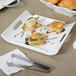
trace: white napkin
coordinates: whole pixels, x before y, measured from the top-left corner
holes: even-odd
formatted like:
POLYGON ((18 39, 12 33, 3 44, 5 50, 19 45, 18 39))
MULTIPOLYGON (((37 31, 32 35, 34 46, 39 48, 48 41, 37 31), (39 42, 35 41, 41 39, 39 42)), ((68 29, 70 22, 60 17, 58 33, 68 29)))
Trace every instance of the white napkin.
POLYGON ((76 49, 76 39, 73 44, 73 48, 76 49))
MULTIPOLYGON (((28 59, 22 52, 17 49, 14 50, 2 56, 0 56, 0 68, 5 74, 10 75, 17 72, 21 70, 24 70, 24 68, 14 67, 9 67, 6 62, 8 61, 9 62, 13 62, 13 57, 12 59, 11 54, 14 54, 19 55, 28 59)), ((18 63, 20 63, 20 61, 18 61, 14 60, 18 63)), ((25 66, 26 64, 29 65, 26 61, 25 66)))

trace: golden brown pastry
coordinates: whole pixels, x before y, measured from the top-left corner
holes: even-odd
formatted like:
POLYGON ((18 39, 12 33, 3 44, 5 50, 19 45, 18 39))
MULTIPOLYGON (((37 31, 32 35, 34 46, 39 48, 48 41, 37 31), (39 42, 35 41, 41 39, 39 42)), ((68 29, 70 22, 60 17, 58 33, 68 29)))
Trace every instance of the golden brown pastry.
POLYGON ((64 7, 63 2, 63 0, 61 0, 57 5, 57 6, 62 7, 64 7))
POLYGON ((47 29, 47 33, 56 32, 56 34, 57 34, 63 31, 65 29, 63 28, 65 24, 61 22, 55 21, 53 21, 52 24, 51 23, 49 29, 47 29))
POLYGON ((44 45, 46 42, 42 40, 38 39, 39 40, 34 40, 30 38, 28 40, 29 45, 44 45))
POLYGON ((73 10, 76 9, 76 0, 62 0, 56 5, 60 6, 64 6, 63 7, 73 10))
POLYGON ((32 17, 30 18, 26 21, 22 27, 22 29, 27 29, 28 28, 29 29, 31 33, 33 33, 35 28, 37 27, 41 27, 42 25, 38 23, 37 24, 37 19, 40 17, 34 17, 36 18, 32 17))
POLYGON ((75 9, 76 5, 76 0, 63 0, 63 4, 65 8, 72 9, 72 10, 75 9))
POLYGON ((32 39, 43 39, 48 37, 44 34, 42 33, 33 32, 31 36, 32 39))
POLYGON ((45 34, 41 33, 33 32, 31 36, 28 36, 28 40, 27 38, 26 43, 28 43, 28 45, 44 45, 46 43, 43 39, 47 38, 47 36, 45 34))
POLYGON ((57 4, 60 0, 49 0, 47 1, 53 4, 57 4))

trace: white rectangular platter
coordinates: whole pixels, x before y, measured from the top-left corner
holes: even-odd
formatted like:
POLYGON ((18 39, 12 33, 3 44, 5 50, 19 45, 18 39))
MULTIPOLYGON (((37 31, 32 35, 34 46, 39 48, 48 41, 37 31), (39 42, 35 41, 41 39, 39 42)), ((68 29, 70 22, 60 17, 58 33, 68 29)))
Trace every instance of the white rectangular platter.
POLYGON ((16 0, 0 0, 0 9, 4 8, 6 5, 10 4, 16 0))
POLYGON ((62 14, 66 15, 71 17, 76 15, 76 11, 73 11, 69 9, 63 7, 59 7, 50 3, 46 0, 40 0, 43 4, 51 8, 55 11, 62 14))
MULTIPOLYGON (((26 48, 39 52, 47 55, 54 55, 58 53, 62 45, 69 34, 73 27, 75 23, 75 22, 68 24, 66 24, 64 28, 65 28, 65 31, 59 34, 57 34, 54 32, 53 32, 49 34, 48 33, 48 38, 52 38, 57 37, 56 39, 52 39, 44 45, 38 45, 40 46, 36 45, 38 46, 32 46, 25 44, 25 38, 27 33, 28 35, 29 31, 27 30, 25 31, 23 37, 21 37, 21 35, 16 36, 18 37, 13 37, 18 33, 22 31, 22 29, 21 28, 24 23, 28 18, 32 17, 39 16, 38 23, 42 24, 42 27, 43 27, 48 24, 52 22, 53 21, 59 21, 54 19, 43 17, 44 16, 35 15, 31 15, 28 11, 24 11, 10 26, 1 34, 2 38, 6 41, 13 44, 26 48), (22 22, 17 29, 14 29, 19 21, 21 21, 22 22)), ((40 32, 46 34, 45 30, 42 28, 39 28, 35 31, 40 32), (42 31, 39 30, 42 29, 42 31)))

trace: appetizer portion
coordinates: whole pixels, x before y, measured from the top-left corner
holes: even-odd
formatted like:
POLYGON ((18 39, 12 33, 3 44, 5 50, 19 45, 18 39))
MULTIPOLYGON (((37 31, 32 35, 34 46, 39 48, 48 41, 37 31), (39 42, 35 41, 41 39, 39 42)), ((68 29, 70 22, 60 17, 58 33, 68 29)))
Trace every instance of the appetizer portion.
POLYGON ((32 17, 30 18, 26 21, 22 27, 23 30, 28 29, 29 29, 31 33, 33 33, 35 29, 35 28, 43 26, 41 24, 37 23, 37 21, 39 17, 32 17))
POLYGON ((31 35, 26 38, 25 39, 25 44, 32 45, 44 45, 46 43, 43 39, 47 38, 47 35, 43 34, 44 33, 33 32, 31 35))
MULTIPOLYGON (((66 30, 64 28, 65 23, 60 22, 56 21, 54 21, 50 24, 48 24, 44 26, 40 25, 42 24, 37 23, 37 21, 39 17, 32 17, 30 18, 26 21, 22 27, 23 31, 23 32, 20 33, 21 34, 22 33, 21 38, 23 36, 26 29, 29 29, 31 33, 30 34, 32 35, 27 34, 27 38, 25 38, 25 44, 30 45, 43 45, 47 43, 48 41, 49 43, 49 40, 54 39, 58 38, 57 37, 53 38, 49 38, 48 40, 48 36, 46 36, 49 34, 46 33, 56 32, 56 34, 58 34, 66 30), (37 31, 41 31, 41 29, 43 33, 44 31, 45 29, 45 32, 47 35, 44 34, 42 33, 37 32, 37 31), (35 29, 39 27, 42 27, 38 29, 35 29)), ((17 34, 18 35, 20 34, 19 33, 17 34)), ((16 35, 15 36, 16 38, 16 35)))
POLYGON ((47 29, 47 33, 56 32, 56 34, 58 34, 64 31, 65 30, 64 27, 65 23, 60 22, 56 21, 54 21, 49 25, 51 26, 47 29))
POLYGON ((60 7, 64 7, 72 10, 76 10, 76 0, 47 0, 47 1, 60 7))

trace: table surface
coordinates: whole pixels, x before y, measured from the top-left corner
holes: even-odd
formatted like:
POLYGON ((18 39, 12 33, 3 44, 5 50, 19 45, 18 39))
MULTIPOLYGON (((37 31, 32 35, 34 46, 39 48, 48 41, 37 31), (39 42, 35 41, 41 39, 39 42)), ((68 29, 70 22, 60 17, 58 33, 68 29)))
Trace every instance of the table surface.
MULTIPOLYGON (((52 68, 51 72, 47 74, 33 71, 27 70, 21 71, 15 74, 11 75, 12 76, 76 76, 76 50, 74 49, 73 49, 72 45, 74 41, 75 39, 76 41, 76 25, 75 25, 68 37, 61 48, 58 54, 53 56, 47 56, 37 52, 27 49, 11 44, 8 43, 1 38, 1 35, 0 38, 0 56, 13 50, 17 48, 21 50, 25 55, 26 53, 28 57, 33 60, 46 65, 50 67, 51 68, 52 68)), ((47 17, 49 17, 55 19, 61 20, 67 22, 65 23, 70 23, 74 21, 76 21, 76 16, 72 17, 69 17, 65 15, 54 12, 53 10, 48 7, 44 5, 38 0, 21 0, 21 2, 19 6, 12 8, 5 8, 0 11, 0 34, 15 20, 18 16, 26 10, 27 10, 32 14, 36 14, 41 15, 47 17)), ((1 70, 0 71, 0 76, 6 76, 1 70)))

